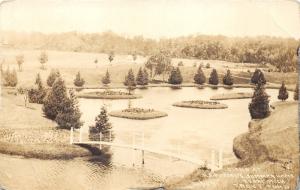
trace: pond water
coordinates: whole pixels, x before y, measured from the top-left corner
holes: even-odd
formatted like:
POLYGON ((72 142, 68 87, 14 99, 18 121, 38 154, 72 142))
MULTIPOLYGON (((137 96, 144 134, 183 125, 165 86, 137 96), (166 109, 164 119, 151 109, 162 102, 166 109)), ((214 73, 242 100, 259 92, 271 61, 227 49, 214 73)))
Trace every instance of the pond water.
MULTIPOLYGON (((136 94, 141 94, 144 98, 131 100, 132 107, 151 108, 168 113, 167 117, 150 120, 133 120, 113 117, 109 118, 112 123, 115 143, 132 144, 134 136, 135 144, 141 144, 142 133, 145 137, 145 146, 155 149, 177 153, 210 162, 212 150, 223 150, 224 164, 236 161, 232 151, 232 143, 235 136, 247 131, 250 116, 248 110, 250 99, 230 100, 220 101, 228 105, 228 109, 210 110, 175 107, 171 105, 176 102, 186 100, 208 100, 213 95, 218 93, 245 92, 252 92, 252 89, 240 88, 230 90, 221 88, 217 89, 206 88, 202 89, 188 87, 176 90, 169 88, 156 87, 142 90, 135 90, 136 94)), ((145 166, 141 165, 141 152, 114 147, 109 150, 111 157, 108 165, 103 165, 98 162, 91 162, 86 158, 80 158, 68 161, 47 161, 2 155, 0 161, 0 184, 10 189, 124 189, 147 186, 157 186, 165 180, 172 177, 185 175, 194 170, 197 166, 193 164, 150 153, 145 152, 145 166)), ((88 126, 93 125, 95 117, 99 114, 101 106, 106 104, 108 111, 124 109, 128 107, 128 100, 79 99, 85 132, 87 132, 88 126)), ((270 102, 277 101, 278 90, 267 89, 267 93, 271 96, 270 102)), ((86 133, 84 139, 88 138, 86 133)))

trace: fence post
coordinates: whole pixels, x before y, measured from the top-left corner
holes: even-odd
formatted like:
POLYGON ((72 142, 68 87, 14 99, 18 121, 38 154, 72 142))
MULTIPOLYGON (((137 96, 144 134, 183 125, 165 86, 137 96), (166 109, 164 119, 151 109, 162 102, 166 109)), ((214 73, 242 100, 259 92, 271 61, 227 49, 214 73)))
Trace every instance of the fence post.
POLYGON ((73 144, 73 131, 74 131, 73 127, 71 127, 70 136, 70 144, 73 144))
POLYGON ((219 163, 218 165, 220 170, 221 169, 223 168, 223 153, 222 148, 220 148, 219 153, 219 161, 218 159, 219 163))

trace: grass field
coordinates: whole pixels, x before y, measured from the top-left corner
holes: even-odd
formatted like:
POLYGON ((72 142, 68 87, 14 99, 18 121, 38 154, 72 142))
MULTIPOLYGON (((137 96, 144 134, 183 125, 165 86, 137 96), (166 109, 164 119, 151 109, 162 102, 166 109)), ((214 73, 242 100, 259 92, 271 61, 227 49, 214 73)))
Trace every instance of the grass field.
MULTIPOLYGON (((125 75, 131 67, 136 75, 139 68, 143 66, 147 59, 148 58, 139 56, 134 62, 131 55, 116 55, 111 64, 109 63, 107 54, 91 53, 69 52, 47 51, 49 61, 46 64, 47 70, 40 70, 41 65, 38 60, 40 54, 40 50, 20 50, 6 49, 1 51, 1 55, 5 60, 2 66, 4 70, 8 67, 17 69, 17 66, 15 58, 16 55, 23 54, 25 61, 23 65, 23 71, 18 73, 19 86, 32 86, 35 80, 36 74, 40 73, 44 83, 52 68, 53 69, 59 69, 66 83, 69 87, 73 87, 73 81, 77 72, 80 71, 82 76, 86 81, 85 86, 94 87, 102 87, 101 80, 108 68, 111 76, 112 86, 117 85, 122 85, 125 75), (96 59, 99 61, 96 65, 94 61, 96 59)), ((210 64, 210 68, 203 68, 204 72, 208 80, 208 78, 212 68, 216 68, 219 74, 220 80, 227 69, 230 69, 233 75, 236 84, 242 84, 249 83, 249 77, 252 75, 247 72, 249 69, 252 73, 257 66, 256 64, 242 63, 234 63, 222 61, 212 60, 182 59, 174 59, 172 61, 173 66, 177 66, 178 62, 182 61, 184 65, 180 67, 184 83, 192 83, 194 74, 196 73, 197 67, 193 67, 194 63, 198 65, 203 64, 204 66, 208 63, 210 64)), ((287 84, 296 84, 297 78, 297 73, 289 73, 285 74, 272 72, 272 73, 265 72, 265 75, 268 81, 272 83, 281 83, 282 80, 285 80, 287 84)), ((155 78, 161 80, 162 76, 155 78)), ((168 79, 167 75, 164 79, 168 79)))

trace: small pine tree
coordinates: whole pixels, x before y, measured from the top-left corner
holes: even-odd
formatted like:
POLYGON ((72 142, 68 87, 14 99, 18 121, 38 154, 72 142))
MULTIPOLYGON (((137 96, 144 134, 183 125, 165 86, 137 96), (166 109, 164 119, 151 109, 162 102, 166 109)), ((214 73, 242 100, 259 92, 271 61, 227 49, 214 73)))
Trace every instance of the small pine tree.
POLYGON ((110 75, 108 71, 109 70, 107 70, 104 77, 102 79, 102 84, 107 85, 111 83, 110 79, 110 75))
POLYGON ((81 76, 80 72, 78 72, 74 80, 74 85, 78 87, 82 87, 84 85, 85 81, 81 76))
POLYGON ((114 52, 110 52, 109 56, 108 54, 108 59, 110 63, 114 60, 114 55, 115 57, 114 52))
POLYGON ((92 132, 97 134, 100 135, 100 133, 103 134, 103 138, 100 140, 107 140, 109 133, 112 128, 112 126, 109 120, 106 108, 103 106, 102 105, 100 113, 95 119, 95 125, 90 128, 90 133, 92 132))
POLYGON ((148 85, 149 81, 149 75, 146 68, 143 69, 144 81, 144 85, 148 85))
POLYGON ((39 57, 39 62, 40 62, 42 66, 41 65, 41 69, 46 69, 45 64, 46 64, 48 60, 48 56, 46 52, 44 51, 42 51, 39 57))
POLYGON ((15 70, 15 69, 11 72, 9 68, 7 68, 7 69, 4 73, 4 86, 16 87, 14 86, 16 86, 18 82, 17 73, 15 70))
POLYGON ((255 88, 254 94, 252 98, 252 100, 249 104, 248 108, 252 119, 260 119, 265 118, 270 115, 269 104, 269 97, 265 90, 263 82, 259 81, 255 88))
POLYGON ((51 70, 51 71, 47 79, 47 85, 50 87, 54 86, 53 85, 53 84, 58 77, 60 77, 60 72, 57 70, 51 70))
POLYGON ((37 88, 32 88, 28 90, 28 94, 29 102, 31 103, 35 103, 42 104, 46 95, 47 91, 44 87, 39 73, 38 73, 36 77, 35 83, 37 86, 37 88))
POLYGON ((183 79, 179 68, 177 67, 178 68, 173 68, 171 71, 168 81, 169 84, 177 85, 182 83, 183 81, 183 79))
POLYGON ((18 65, 19 70, 21 73, 22 69, 22 66, 24 62, 24 55, 20 55, 16 56, 16 61, 18 65))
POLYGON ((219 81, 218 75, 216 69, 213 69, 210 75, 209 80, 209 84, 216 85, 218 85, 219 81))
POLYGON ((258 84, 258 81, 263 82, 261 83, 266 84, 266 80, 263 73, 260 69, 256 69, 251 78, 251 83, 256 84, 258 84))
POLYGON ((129 73, 125 76, 124 85, 127 86, 129 93, 130 95, 131 93, 131 89, 132 91, 135 87, 136 86, 135 77, 132 69, 131 69, 127 72, 129 73))
POLYGON ((233 80, 230 70, 227 70, 227 72, 224 77, 223 80, 223 84, 228 85, 233 85, 233 80))
POLYGON ((282 84, 279 90, 279 92, 278 99, 284 101, 289 98, 288 97, 288 95, 289 97, 288 92, 287 90, 284 82, 282 82, 282 84))
POLYGON ((63 104, 64 105, 61 110, 60 109, 55 119, 60 128, 68 129, 71 129, 71 127, 75 128, 79 128, 81 127, 83 123, 80 121, 81 113, 79 109, 77 97, 71 89, 69 92, 70 97, 64 97, 63 104))
POLYGON ((294 91, 294 100, 298 100, 299 98, 299 91, 298 82, 297 84, 294 91))
POLYGON ((65 83, 60 76, 55 80, 55 81, 52 86, 52 87, 45 98, 44 102, 43 103, 43 108, 42 108, 44 113, 47 118, 54 120, 59 112, 61 112, 64 110, 65 104, 67 97, 67 90, 65 84, 65 83))
POLYGON ((194 76, 194 81, 196 84, 200 84, 201 85, 205 83, 206 82, 206 78, 204 72, 203 73, 202 68, 203 67, 199 66, 197 72, 194 76))
POLYGON ((137 85, 146 85, 147 82, 146 81, 145 74, 141 67, 140 67, 137 75, 136 80, 137 85))

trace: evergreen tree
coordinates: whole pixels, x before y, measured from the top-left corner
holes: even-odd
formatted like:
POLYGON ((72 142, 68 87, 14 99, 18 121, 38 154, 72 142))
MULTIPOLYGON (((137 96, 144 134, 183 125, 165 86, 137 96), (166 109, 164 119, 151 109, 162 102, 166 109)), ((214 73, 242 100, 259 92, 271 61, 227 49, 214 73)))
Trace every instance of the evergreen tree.
POLYGON ((80 121, 81 113, 79 109, 77 97, 76 96, 72 90, 70 90, 69 93, 70 97, 64 97, 63 104, 64 105, 61 110, 60 109, 55 119, 60 128, 69 129, 72 127, 76 128, 80 128, 81 127, 83 123, 80 121))
POLYGON ((53 84, 58 77, 60 77, 60 72, 57 70, 51 70, 51 71, 47 79, 47 85, 50 87, 52 87, 53 84))
POLYGON ((294 100, 298 100, 299 98, 299 93, 298 95, 299 91, 298 82, 297 84, 294 91, 294 100))
POLYGON ((16 87, 14 86, 16 86, 18 82, 17 73, 15 70, 15 69, 11 72, 9 68, 7 68, 7 69, 4 73, 4 86, 16 87))
POLYGON ((56 117, 58 113, 63 111, 65 106, 65 103, 67 99, 67 92, 65 84, 61 77, 59 76, 55 81, 52 86, 52 87, 45 98, 44 102, 43 103, 43 111, 46 117, 50 119, 55 120, 56 117))
POLYGON ((218 75, 216 69, 213 69, 210 75, 209 80, 209 84, 216 85, 218 85, 219 81, 218 75))
POLYGON ((36 77, 35 83, 37 86, 37 88, 32 88, 28 90, 28 94, 29 102, 31 103, 35 103, 42 104, 46 95, 47 91, 44 87, 39 73, 38 73, 36 77))
POLYGON ((39 63, 40 62, 42 66, 41 65, 41 69, 46 69, 45 64, 46 64, 48 60, 48 56, 46 52, 44 51, 42 51, 38 59, 39 59, 39 63))
POLYGON ((146 77, 147 73, 143 72, 146 70, 142 70, 142 68, 140 67, 137 75, 136 80, 137 85, 147 85, 148 81, 147 80, 147 75, 146 77))
POLYGON ((110 79, 110 75, 107 69, 105 76, 102 78, 102 84, 107 85, 111 83, 110 79))
POLYGON ((102 140, 106 141, 109 135, 110 131, 112 128, 111 124, 108 117, 106 108, 103 106, 102 105, 100 113, 95 119, 95 125, 90 127, 90 140, 92 136, 92 140, 97 139, 101 139, 99 138, 100 132, 103 136, 102 140), (95 136, 96 135, 98 136, 95 136))
POLYGON ((172 69, 168 80, 169 84, 177 85, 182 83, 183 79, 179 68, 177 67, 178 68, 174 68, 172 69))
POLYGON ((146 68, 143 69, 144 79, 144 84, 147 85, 148 85, 149 81, 149 75, 146 68))
POLYGON ((254 94, 252 98, 252 100, 249 104, 248 108, 252 119, 261 119, 266 117, 269 116, 270 112, 269 107, 269 97, 267 93, 265 92, 264 83, 260 81, 259 81, 255 88, 254 94))
POLYGON ((289 97, 288 92, 287 90, 284 82, 282 82, 282 84, 279 90, 279 92, 278 99, 284 101, 289 98, 288 97, 288 95, 289 97))
POLYGON ((128 73, 125 77, 124 85, 130 87, 134 87, 136 86, 135 77, 132 69, 131 68, 128 72, 128 73))
POLYGON ((227 72, 224 77, 223 80, 223 84, 228 85, 233 85, 233 80, 230 70, 227 70, 227 72))
POLYGON ((266 80, 263 73, 260 69, 256 69, 252 76, 251 81, 251 83, 255 84, 259 83, 257 82, 260 81, 264 84, 266 84, 266 80))
POLYGON ((194 82, 197 84, 204 84, 206 82, 206 78, 203 71, 202 72, 202 68, 203 67, 199 66, 197 72, 194 76, 194 82))
POLYGON ((85 81, 81 76, 80 72, 79 71, 76 75, 75 79, 74 80, 74 85, 78 87, 82 87, 84 85, 85 81))
POLYGON ((108 59, 110 63, 113 61, 115 56, 113 51, 112 50, 108 56, 108 59))
POLYGON ((19 70, 21 73, 22 69, 22 66, 24 62, 24 55, 21 54, 21 55, 16 56, 16 61, 18 65, 19 70))

